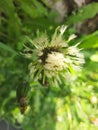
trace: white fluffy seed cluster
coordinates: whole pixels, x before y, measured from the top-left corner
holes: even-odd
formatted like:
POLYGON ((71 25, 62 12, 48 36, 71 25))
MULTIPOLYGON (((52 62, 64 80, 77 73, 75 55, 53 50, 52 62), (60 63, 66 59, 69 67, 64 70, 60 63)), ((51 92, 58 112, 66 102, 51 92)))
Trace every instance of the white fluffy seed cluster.
POLYGON ((64 55, 62 53, 58 52, 50 52, 52 53, 48 54, 48 56, 46 60, 46 64, 44 66, 46 70, 54 71, 58 70, 59 71, 64 69, 65 67, 66 69, 65 59, 64 55))
MULTIPOLYGON (((58 27, 55 31, 51 39, 52 40, 48 40, 48 37, 45 33, 41 38, 40 35, 32 41, 31 39, 29 40, 32 44, 34 49, 28 47, 24 45, 26 51, 30 51, 29 50, 33 52, 32 54, 24 54, 26 57, 31 58, 32 62, 29 66, 30 72, 30 76, 32 80, 37 80, 41 79, 43 83, 44 84, 47 80, 48 82, 48 78, 51 79, 51 83, 55 85, 53 86, 59 86, 60 81, 61 83, 60 77, 61 73, 64 78, 65 78, 69 76, 69 74, 75 75, 74 74, 74 72, 80 71, 82 67, 82 66, 85 62, 84 60, 84 56, 80 51, 82 50, 78 48, 78 45, 81 43, 77 43, 76 45, 71 46, 70 47, 68 43, 75 38, 76 38, 76 35, 72 34, 66 41, 63 39, 63 35, 67 28, 67 26, 61 26, 60 28, 58 27)), ((71 75, 70 76, 71 78, 71 75)))

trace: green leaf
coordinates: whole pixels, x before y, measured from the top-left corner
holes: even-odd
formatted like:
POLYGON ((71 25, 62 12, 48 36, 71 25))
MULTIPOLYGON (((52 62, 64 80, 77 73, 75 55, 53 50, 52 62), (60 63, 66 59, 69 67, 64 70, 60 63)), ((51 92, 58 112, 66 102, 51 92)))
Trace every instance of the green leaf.
POLYGON ((95 32, 89 35, 84 37, 82 40, 81 45, 80 43, 79 47, 84 48, 98 48, 98 31, 95 32))
POLYGON ((13 49, 9 46, 5 44, 0 42, 0 48, 10 52, 14 54, 15 55, 19 54, 13 49))
POLYGON ((28 14, 28 16, 31 16, 29 17, 34 18, 42 16, 43 14, 47 14, 47 9, 41 5, 38 1, 34 0, 28 0, 30 1, 26 0, 23 0, 25 1, 20 1, 20 4, 22 5, 20 5, 22 9, 23 9, 26 14, 28 14))
POLYGON ((36 7, 38 12, 41 14, 42 13, 43 14, 47 14, 48 15, 47 9, 39 2, 36 0, 32 0, 32 1, 36 7))
POLYGON ((10 40, 14 40, 19 38, 20 34, 20 28, 21 22, 16 12, 16 10, 12 0, 6 1, 8 0, 2 0, 4 1, 0 1, 0 11, 3 12, 4 16, 1 17, 0 15, 0 19, 4 19, 1 26, 2 26, 2 29, 3 33, 6 32, 8 36, 9 41, 10 40))
POLYGON ((93 3, 86 5, 80 8, 79 9, 77 13, 75 12, 70 16, 68 17, 65 23, 65 24, 69 25, 84 21, 86 19, 94 17, 98 12, 98 2, 93 2, 93 3))

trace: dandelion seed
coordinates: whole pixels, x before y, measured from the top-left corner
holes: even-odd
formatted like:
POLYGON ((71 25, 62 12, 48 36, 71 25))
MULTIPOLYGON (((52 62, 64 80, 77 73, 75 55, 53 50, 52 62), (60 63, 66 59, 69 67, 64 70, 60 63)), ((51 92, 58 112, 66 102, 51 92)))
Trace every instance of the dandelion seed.
POLYGON ((68 43, 69 42, 78 36, 74 35, 76 34, 72 34, 68 39, 68 43))
POLYGON ((60 29, 60 32, 62 36, 65 31, 66 31, 67 27, 68 26, 62 25, 60 29))

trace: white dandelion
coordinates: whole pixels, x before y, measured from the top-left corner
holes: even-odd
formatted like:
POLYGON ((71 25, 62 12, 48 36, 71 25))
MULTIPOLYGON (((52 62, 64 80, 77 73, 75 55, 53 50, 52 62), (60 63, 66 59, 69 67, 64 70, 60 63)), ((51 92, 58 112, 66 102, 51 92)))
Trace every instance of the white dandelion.
POLYGON ((41 37, 37 37, 36 39, 32 40, 29 38, 27 39, 31 42, 32 48, 28 47, 25 47, 25 50, 28 49, 32 51, 32 54, 27 54, 23 54, 30 58, 30 55, 31 55, 31 62, 29 66, 30 72, 30 76, 32 80, 36 80, 40 81, 40 83, 44 84, 51 81, 51 83, 55 86, 61 82, 60 79, 60 75, 62 74, 63 76, 68 74, 72 72, 73 71, 80 71, 84 62, 84 57, 82 53, 80 51, 82 50, 77 47, 79 45, 77 44, 73 46, 68 46, 68 42, 76 37, 74 34, 70 36, 68 40, 66 42, 63 38, 63 34, 67 28, 67 26, 62 26, 61 28, 57 28, 51 39, 51 41, 49 40, 47 35, 45 34, 41 37))

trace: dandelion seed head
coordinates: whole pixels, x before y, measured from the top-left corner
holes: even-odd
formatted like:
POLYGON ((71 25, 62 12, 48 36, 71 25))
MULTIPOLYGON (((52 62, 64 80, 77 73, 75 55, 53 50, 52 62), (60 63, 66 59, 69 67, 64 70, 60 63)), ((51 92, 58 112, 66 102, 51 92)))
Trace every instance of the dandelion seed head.
POLYGON ((45 69, 52 71, 53 69, 53 71, 56 70, 63 70, 65 67, 65 62, 64 64, 65 60, 64 55, 62 53, 56 52, 50 52, 52 53, 48 54, 48 57, 47 57, 45 65, 44 64, 45 69))
MULTIPOLYGON (((63 77, 68 77, 65 75, 69 74, 67 75, 71 74, 71 72, 75 71, 79 71, 82 69, 82 65, 83 65, 85 61, 84 60, 84 56, 80 51, 82 50, 77 47, 78 44, 77 44, 73 46, 69 46, 68 43, 69 41, 74 39, 77 36, 73 34, 73 35, 70 36, 68 41, 65 41, 62 36, 65 31, 67 28, 67 26, 63 26, 57 30, 56 28, 56 30, 51 39, 52 40, 49 40, 47 35, 46 34, 41 37, 36 38, 32 43, 34 49, 33 49, 26 47, 26 49, 28 49, 32 50, 33 53, 32 54, 31 64, 29 65, 30 75, 31 79, 35 80, 35 79, 37 80, 41 78, 41 81, 44 83, 48 81, 48 79, 51 80, 52 84, 56 84, 54 85, 57 86, 57 84, 61 83, 60 77, 61 73, 63 77)), ((26 54, 27 57, 29 57, 29 54, 26 54)))

